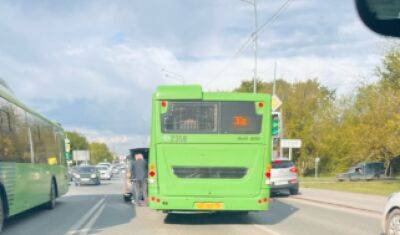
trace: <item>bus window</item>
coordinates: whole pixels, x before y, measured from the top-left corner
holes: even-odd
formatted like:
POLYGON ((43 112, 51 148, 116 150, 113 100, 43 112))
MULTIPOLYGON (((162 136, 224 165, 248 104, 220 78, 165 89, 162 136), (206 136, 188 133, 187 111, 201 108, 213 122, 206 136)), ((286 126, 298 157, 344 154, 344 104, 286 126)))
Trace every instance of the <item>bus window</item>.
POLYGON ((262 116, 256 114, 255 106, 254 102, 221 102, 221 117, 220 132, 223 134, 259 134, 261 131, 262 116))
POLYGON ((0 136, 0 153, 1 161, 5 161, 9 162, 14 160, 15 152, 15 146, 13 142, 12 133, 11 121, 10 116, 10 107, 7 102, 7 101, 2 98, 0 98, 0 129, 1 127, 0 136))
POLYGON ((217 102, 170 102, 169 109, 167 113, 162 117, 162 129, 164 133, 217 133, 217 102))
POLYGON ((177 102, 169 102, 168 112, 162 115, 162 133, 176 133, 199 134, 258 134, 261 132, 262 116, 257 114, 256 113, 254 102, 183 102, 181 101, 177 102))

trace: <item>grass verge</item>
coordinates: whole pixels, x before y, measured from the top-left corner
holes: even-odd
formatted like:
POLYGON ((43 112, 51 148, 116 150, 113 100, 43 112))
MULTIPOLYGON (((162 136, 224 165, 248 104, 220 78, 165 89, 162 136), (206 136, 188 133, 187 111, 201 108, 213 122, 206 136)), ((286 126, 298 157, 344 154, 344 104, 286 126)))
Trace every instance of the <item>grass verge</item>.
POLYGON ((395 192, 400 192, 400 180, 396 179, 396 180, 367 181, 345 182, 336 182, 334 178, 330 177, 324 177, 316 179, 309 177, 305 177, 300 179, 300 186, 304 188, 311 188, 332 190, 350 192, 370 194, 387 196, 388 195, 395 192))

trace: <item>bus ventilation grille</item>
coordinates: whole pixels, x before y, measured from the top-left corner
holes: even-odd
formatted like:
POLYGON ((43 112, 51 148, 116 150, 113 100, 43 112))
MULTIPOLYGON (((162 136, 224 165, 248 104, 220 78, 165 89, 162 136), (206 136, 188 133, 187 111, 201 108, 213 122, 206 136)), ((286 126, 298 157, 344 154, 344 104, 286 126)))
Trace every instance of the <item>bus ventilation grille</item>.
POLYGON ((247 173, 247 168, 235 167, 173 167, 172 169, 174 174, 178 177, 181 178, 189 178, 210 179, 239 179, 244 177, 247 173))

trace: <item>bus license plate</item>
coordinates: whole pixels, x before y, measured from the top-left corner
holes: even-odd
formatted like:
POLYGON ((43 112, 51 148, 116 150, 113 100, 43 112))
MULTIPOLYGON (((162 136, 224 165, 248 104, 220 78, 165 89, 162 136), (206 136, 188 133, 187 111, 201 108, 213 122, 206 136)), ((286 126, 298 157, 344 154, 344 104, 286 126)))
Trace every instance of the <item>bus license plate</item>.
POLYGON ((223 203, 216 203, 206 202, 208 203, 202 202, 197 202, 199 203, 195 203, 195 208, 201 210, 217 210, 222 209, 223 203))

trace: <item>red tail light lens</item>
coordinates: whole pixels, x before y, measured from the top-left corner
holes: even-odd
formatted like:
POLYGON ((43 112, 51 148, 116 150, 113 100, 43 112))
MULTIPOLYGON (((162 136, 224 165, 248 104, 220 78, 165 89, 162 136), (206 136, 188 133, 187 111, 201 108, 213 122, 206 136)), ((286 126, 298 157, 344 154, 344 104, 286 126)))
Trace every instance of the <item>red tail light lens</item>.
POLYGON ((292 173, 297 173, 298 171, 296 167, 291 167, 290 170, 292 173))
POLYGON ((163 108, 167 107, 167 101, 161 101, 161 105, 163 108))
POLYGON ((264 107, 264 103, 263 102, 259 102, 258 105, 259 108, 263 108, 264 107))
POLYGON ((265 175, 267 179, 270 179, 271 177, 271 166, 272 168, 271 164, 268 164, 266 167, 265 175))
POLYGON ((153 177, 157 174, 153 171, 151 171, 148 173, 150 177, 153 177))

